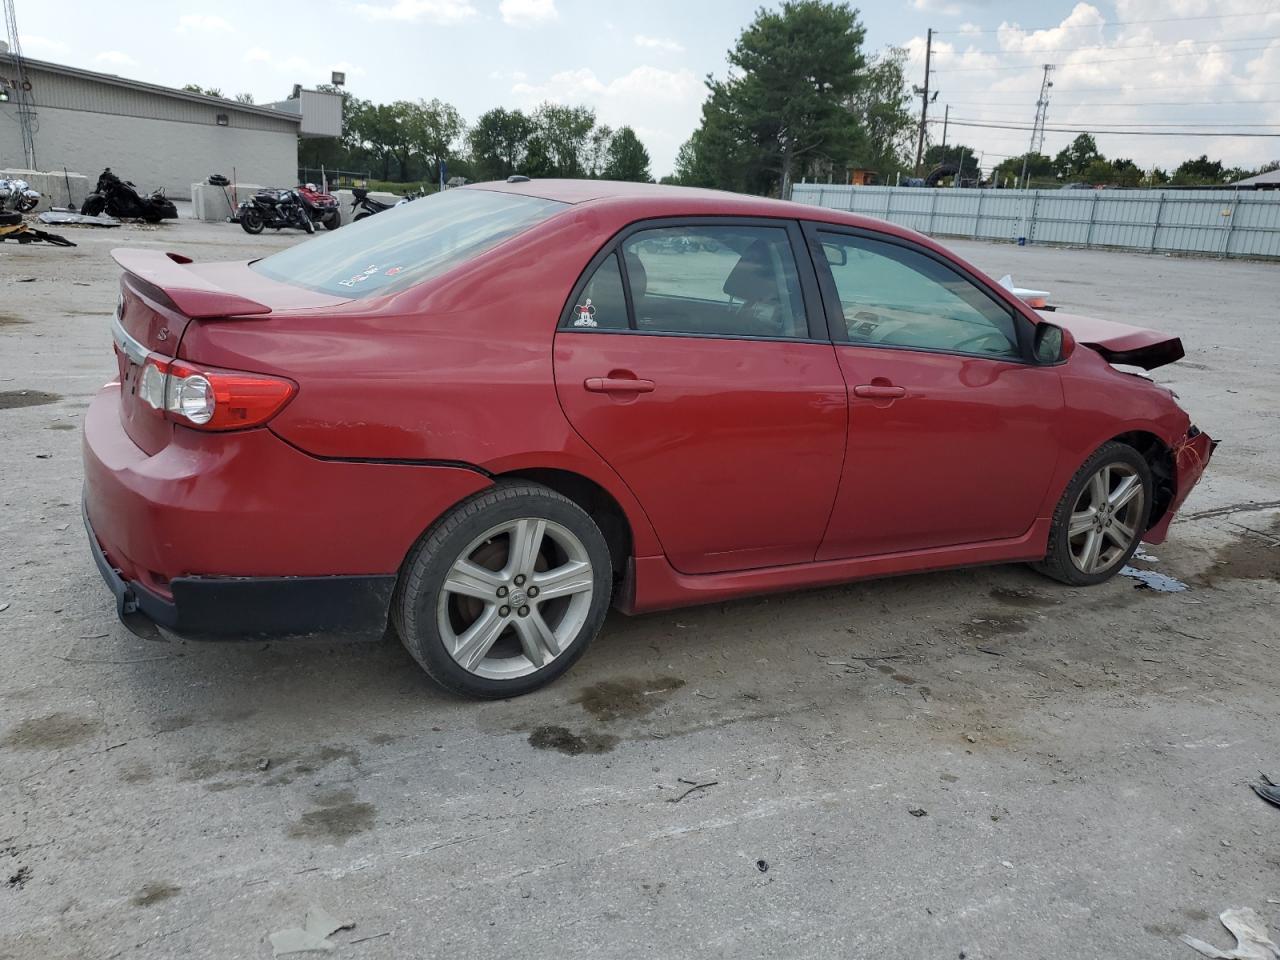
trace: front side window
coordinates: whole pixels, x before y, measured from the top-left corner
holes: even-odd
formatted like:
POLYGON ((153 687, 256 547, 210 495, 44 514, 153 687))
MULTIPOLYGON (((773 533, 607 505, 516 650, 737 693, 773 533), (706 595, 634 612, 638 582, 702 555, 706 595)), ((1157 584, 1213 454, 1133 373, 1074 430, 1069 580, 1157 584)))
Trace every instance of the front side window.
POLYGON ((785 228, 728 225, 665 227, 638 231, 621 244, 637 331, 701 335, 805 338, 809 335, 800 284, 789 235, 785 228))
POLYGON ((453 189, 407 203, 259 260, 251 267, 269 278, 337 296, 357 298, 394 291, 440 275, 568 207, 563 203, 544 199, 477 189, 453 189))
POLYGON ((955 271, 929 256, 899 245, 861 237, 822 233, 818 234, 839 298, 849 342, 1012 358, 1021 357, 1011 312, 955 271))

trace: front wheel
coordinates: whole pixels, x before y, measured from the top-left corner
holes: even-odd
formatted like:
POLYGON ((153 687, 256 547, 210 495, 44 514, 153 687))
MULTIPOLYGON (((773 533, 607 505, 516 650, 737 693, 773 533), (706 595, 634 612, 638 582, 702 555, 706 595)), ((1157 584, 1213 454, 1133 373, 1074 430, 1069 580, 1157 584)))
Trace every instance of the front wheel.
POLYGON ((300 211, 298 214, 299 225, 303 231, 309 235, 315 233, 315 226, 309 215, 304 211, 300 211))
POLYGON ((342 224, 340 211, 334 210, 325 214, 322 219, 322 223, 326 230, 335 230, 341 227, 342 224))
POLYGON ((353 221, 359 221, 367 218, 373 214, 369 211, 365 210, 357 214, 353 217, 353 221))
POLYGON ((454 692, 481 698, 504 698, 528 693, 558 678, 578 659, 601 628, 611 599, 612 567, 609 549, 598 526, 580 506, 545 486, 529 483, 501 483, 461 503, 430 528, 407 558, 392 606, 393 623, 406 648, 432 678, 454 692))
POLYGON ((1111 442, 1102 446, 1076 473, 1054 512, 1045 560, 1033 565, 1039 572, 1069 585, 1084 586, 1105 582, 1117 573, 1135 552, 1147 528, 1152 504, 1152 477, 1149 465, 1137 450, 1123 443, 1111 442))
POLYGON ((264 229, 265 223, 263 215, 260 211, 252 207, 247 207, 240 210, 239 222, 243 230, 250 234, 256 235, 261 233, 264 229))
POLYGON ((88 196, 81 208, 82 215, 95 217, 100 215, 106 208, 106 199, 100 195, 95 193, 88 196))

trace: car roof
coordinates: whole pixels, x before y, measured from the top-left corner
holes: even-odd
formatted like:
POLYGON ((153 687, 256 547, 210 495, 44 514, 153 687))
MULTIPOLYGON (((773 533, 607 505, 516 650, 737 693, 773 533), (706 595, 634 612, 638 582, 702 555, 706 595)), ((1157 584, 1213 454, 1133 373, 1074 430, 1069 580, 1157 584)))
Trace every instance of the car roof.
POLYGON ((716 190, 668 185, 601 180, 532 179, 518 182, 497 181, 473 184, 462 188, 494 191, 598 208, 627 207, 629 212, 643 211, 644 217, 691 216, 732 216, 801 219, 866 228, 897 235, 917 237, 915 233, 885 221, 818 206, 716 190))

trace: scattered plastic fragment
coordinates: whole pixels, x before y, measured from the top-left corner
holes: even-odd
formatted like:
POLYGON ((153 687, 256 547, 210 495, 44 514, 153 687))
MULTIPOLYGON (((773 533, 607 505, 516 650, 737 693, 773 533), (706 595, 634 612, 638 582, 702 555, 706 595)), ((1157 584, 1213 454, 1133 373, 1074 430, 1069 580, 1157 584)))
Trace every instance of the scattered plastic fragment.
POLYGON ((913 808, 908 811, 910 815, 917 818, 921 818, 927 816, 927 811, 922 808, 913 808))
POLYGON ((755 865, 758 871, 762 873, 768 872, 769 868, 769 863, 765 860, 761 859, 756 861, 755 865))
POLYGON ((354 928, 355 921, 337 921, 322 908, 313 904, 308 908, 303 928, 289 928, 272 933, 269 937, 273 950, 273 957, 306 952, 330 952, 336 949, 336 944, 326 938, 338 930, 348 930, 354 928))
POLYGON ((1188 588, 1186 584, 1170 576, 1151 570, 1145 570, 1126 565, 1120 570, 1121 575, 1140 581, 1138 587, 1168 593, 1185 592, 1188 588))
POLYGON ((1278 784, 1265 774, 1260 774, 1262 784, 1251 784, 1252 789, 1259 797, 1280 808, 1280 784, 1278 784))
POLYGON ((1264 920, 1251 908, 1232 908, 1220 913, 1220 922, 1236 937, 1237 945, 1229 952, 1224 952, 1210 944, 1184 934, 1180 939, 1201 954, 1214 960, 1280 960, 1280 948, 1270 939, 1264 920))

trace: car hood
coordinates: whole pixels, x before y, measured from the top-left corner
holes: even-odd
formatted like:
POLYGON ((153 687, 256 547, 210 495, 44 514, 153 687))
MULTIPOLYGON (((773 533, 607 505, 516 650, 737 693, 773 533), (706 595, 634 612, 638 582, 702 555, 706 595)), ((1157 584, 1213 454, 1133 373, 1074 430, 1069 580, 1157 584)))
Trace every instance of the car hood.
POLYGON ((1086 316, 1055 312, 1045 319, 1060 326, 1069 332, 1077 343, 1095 350, 1111 363, 1136 366, 1149 370, 1177 361, 1186 355, 1179 337, 1146 328, 1086 316))

